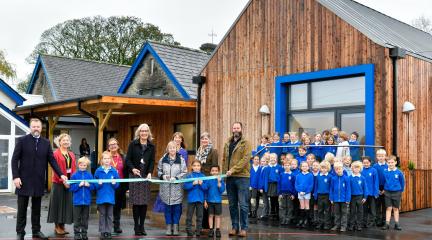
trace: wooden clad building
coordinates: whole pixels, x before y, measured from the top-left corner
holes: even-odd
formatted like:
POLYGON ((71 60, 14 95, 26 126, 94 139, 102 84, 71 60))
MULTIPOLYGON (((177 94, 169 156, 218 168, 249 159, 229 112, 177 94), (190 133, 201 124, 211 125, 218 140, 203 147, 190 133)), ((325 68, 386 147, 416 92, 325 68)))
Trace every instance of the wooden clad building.
MULTIPOLYGON (((363 143, 384 146, 388 153, 400 156, 402 169, 407 169, 409 160, 413 162, 417 170, 406 172, 409 183, 403 197, 403 210, 412 210, 432 206, 431 176, 432 166, 432 144, 429 138, 432 134, 432 50, 432 36, 399 21, 351 0, 332 1, 328 0, 251 0, 244 9, 220 43, 200 74, 207 79, 202 87, 201 114, 201 131, 210 131, 219 150, 230 133, 230 124, 235 121, 243 121, 245 137, 257 144, 261 135, 266 133, 292 131, 313 133, 336 126, 349 132, 359 130, 363 143), (405 101, 415 105, 415 111, 402 112, 405 101), (264 104, 270 107, 270 115, 258 111, 264 104)), ((365 154, 374 155, 372 150, 367 150, 365 154)))

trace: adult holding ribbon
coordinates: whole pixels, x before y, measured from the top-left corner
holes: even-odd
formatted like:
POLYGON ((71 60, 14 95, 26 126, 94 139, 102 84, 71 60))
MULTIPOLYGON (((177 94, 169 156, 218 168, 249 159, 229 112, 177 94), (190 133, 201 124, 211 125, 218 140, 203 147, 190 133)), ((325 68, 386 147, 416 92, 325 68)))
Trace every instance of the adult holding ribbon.
POLYGON ((40 136, 42 129, 42 122, 38 119, 34 118, 30 120, 30 129, 31 133, 22 137, 18 138, 15 147, 12 158, 12 169, 13 179, 16 189, 18 210, 17 211, 16 230, 18 239, 24 239, 27 214, 27 209, 30 196, 32 203, 31 210, 32 238, 48 239, 41 231, 40 219, 41 209, 41 199, 44 193, 45 179, 47 164, 48 162, 58 176, 59 174, 64 182, 68 179, 62 172, 53 156, 50 142, 46 139, 40 136))
MULTIPOLYGON (((153 138, 149 126, 143 122, 137 129, 135 133, 135 139, 129 144, 126 159, 126 164, 129 169, 129 178, 151 178, 154 167, 155 155, 155 147, 152 141, 153 138)), ((129 185, 129 196, 130 202, 133 206, 134 229, 135 235, 140 236, 146 235, 144 227, 145 217, 146 219, 147 208, 151 195, 149 181, 143 182, 131 182, 129 185)))
MULTIPOLYGON (((52 186, 48 211, 48 217, 47 222, 56 224, 54 230, 56 234, 61 235, 69 234, 65 229, 65 224, 73 224, 73 197, 72 192, 69 191, 69 184, 65 183, 56 173, 53 173, 52 178, 52 186)), ((75 173, 76 169, 75 156, 73 152, 68 150, 71 145, 71 138, 67 133, 62 133, 57 137, 56 142, 59 147, 53 154, 56 161, 61 170, 62 174, 65 175, 69 178, 75 173)))
POLYGON ((242 123, 236 121, 232 126, 232 135, 224 145, 223 164, 223 172, 227 174, 226 185, 227 193, 229 204, 230 215, 232 223, 232 229, 229 233, 229 236, 247 237, 249 203, 248 203, 250 168, 249 161, 251 157, 251 146, 250 142, 246 140, 242 134, 242 123))

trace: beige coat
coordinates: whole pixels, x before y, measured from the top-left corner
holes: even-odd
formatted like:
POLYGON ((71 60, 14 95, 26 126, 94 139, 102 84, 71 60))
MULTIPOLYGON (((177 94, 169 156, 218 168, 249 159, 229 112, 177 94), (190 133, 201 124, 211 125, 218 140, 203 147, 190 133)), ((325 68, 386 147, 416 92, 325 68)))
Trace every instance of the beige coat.
POLYGON ((233 137, 230 137, 224 145, 224 149, 222 163, 223 168, 222 169, 225 174, 228 170, 231 171, 233 177, 250 177, 250 168, 251 150, 251 146, 250 142, 243 137, 241 139, 234 149, 232 153, 231 160, 228 167, 229 146, 231 141, 233 137))

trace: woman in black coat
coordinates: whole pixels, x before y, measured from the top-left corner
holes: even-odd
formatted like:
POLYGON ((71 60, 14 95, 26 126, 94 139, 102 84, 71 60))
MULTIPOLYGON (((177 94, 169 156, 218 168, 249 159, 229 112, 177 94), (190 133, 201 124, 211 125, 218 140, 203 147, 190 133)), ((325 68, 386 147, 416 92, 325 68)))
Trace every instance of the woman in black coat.
MULTIPOLYGON (((155 155, 155 147, 152 142, 152 135, 149 126, 146 124, 141 124, 135 132, 135 139, 129 144, 126 159, 126 163, 129 169, 129 178, 151 178, 154 167, 155 155)), ((133 214, 135 235, 140 236, 146 235, 144 227, 145 217, 146 219, 147 206, 150 200, 151 195, 150 190, 150 184, 147 182, 135 182, 129 184, 129 191, 130 201, 133 206, 133 214)))

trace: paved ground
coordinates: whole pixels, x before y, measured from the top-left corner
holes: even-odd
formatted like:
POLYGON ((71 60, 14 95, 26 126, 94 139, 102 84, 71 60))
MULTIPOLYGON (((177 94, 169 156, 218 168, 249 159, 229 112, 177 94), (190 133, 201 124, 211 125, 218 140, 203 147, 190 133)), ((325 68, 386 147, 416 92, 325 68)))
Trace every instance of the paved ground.
MULTIPOLYGON (((418 211, 401 214, 401 223, 404 231, 397 231, 393 230, 387 231, 383 231, 379 229, 368 229, 361 232, 348 233, 344 234, 337 234, 330 232, 324 232, 309 230, 300 230, 290 227, 280 227, 277 222, 254 223, 250 224, 249 234, 247 239, 333 239, 380 239, 403 240, 432 239, 432 208, 418 211)), ((16 207, 16 199, 15 195, 5 194, 0 196, 0 240, 11 239, 15 239, 16 207)), ((148 234, 145 239, 182 239, 187 238, 182 231, 183 236, 172 238, 163 235, 165 227, 162 214, 151 214, 146 222, 146 230, 148 234)), ((133 221, 130 210, 123 210, 122 222, 123 234, 114 237, 114 239, 137 239, 138 237, 133 236, 133 221)), ((73 239, 73 234, 69 234, 65 237, 58 237, 54 235, 53 229, 53 225, 46 223, 48 197, 46 196, 43 201, 41 223, 42 221, 42 231, 52 239, 73 239)), ((90 239, 97 239, 99 235, 98 230, 98 217, 94 207, 90 217, 89 235, 90 239)), ((224 206, 223 229, 223 239, 228 239, 227 233, 230 227, 230 221, 227 206, 224 206)), ((31 233, 31 226, 27 224, 26 232, 31 233)), ((67 225, 67 230, 72 232, 72 225, 67 225)), ((32 238, 29 233, 26 238, 32 238)))

